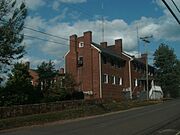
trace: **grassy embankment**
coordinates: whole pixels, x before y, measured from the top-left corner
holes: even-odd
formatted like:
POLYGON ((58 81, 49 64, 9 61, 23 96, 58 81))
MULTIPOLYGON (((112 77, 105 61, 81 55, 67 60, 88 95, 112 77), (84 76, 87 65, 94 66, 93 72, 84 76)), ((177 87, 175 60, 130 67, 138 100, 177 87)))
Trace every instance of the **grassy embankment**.
POLYGON ((0 130, 14 128, 25 126, 35 125, 40 124, 62 120, 67 120, 72 119, 89 116, 98 115, 112 112, 129 109, 131 108, 149 105, 160 103, 159 101, 135 101, 117 102, 114 101, 106 103, 97 105, 95 105, 84 106, 74 109, 66 110, 58 112, 49 113, 32 115, 19 117, 14 118, 2 119, 0 121, 0 130))

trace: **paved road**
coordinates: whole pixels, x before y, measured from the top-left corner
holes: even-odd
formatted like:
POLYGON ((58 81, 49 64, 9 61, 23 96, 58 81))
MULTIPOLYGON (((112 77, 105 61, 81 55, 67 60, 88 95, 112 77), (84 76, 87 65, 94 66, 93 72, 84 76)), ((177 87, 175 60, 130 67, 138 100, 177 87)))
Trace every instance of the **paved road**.
MULTIPOLYGON (((5 132, 0 132, 0 134, 5 135, 149 135, 155 134, 154 130, 155 131, 160 131, 161 128, 166 124, 171 121, 171 122, 180 117, 180 99, 176 100, 170 101, 164 103, 140 108, 113 114, 104 116, 100 116, 100 117, 83 120, 65 123, 63 124, 58 123, 54 124, 47 124, 49 125, 31 127, 19 129, 5 132)), ((176 133, 179 132, 178 129, 176 133)))

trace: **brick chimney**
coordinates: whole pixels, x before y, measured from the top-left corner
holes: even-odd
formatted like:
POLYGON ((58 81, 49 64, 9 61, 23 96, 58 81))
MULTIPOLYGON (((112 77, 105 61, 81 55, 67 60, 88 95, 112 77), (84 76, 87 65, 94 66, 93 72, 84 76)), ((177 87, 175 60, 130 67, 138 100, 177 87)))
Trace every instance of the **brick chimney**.
POLYGON ((92 32, 90 31, 86 31, 88 32, 84 32, 84 41, 85 47, 89 46, 89 48, 92 42, 92 32))
POLYGON ((101 47, 106 48, 107 48, 107 42, 102 42, 100 43, 101 47))
POLYGON ((117 53, 122 53, 122 39, 118 39, 116 40, 115 41, 115 48, 114 48, 117 53))
POLYGON ((26 63, 25 61, 25 65, 29 71, 30 67, 30 62, 28 60, 26 63))
POLYGON ((146 54, 141 54, 141 58, 140 58, 143 63, 146 63, 147 58, 147 54, 145 53, 146 54))
POLYGON ((64 68, 60 68, 59 70, 59 74, 64 74, 64 68))
POLYGON ((71 35, 70 38, 70 51, 76 52, 77 48, 77 35, 75 34, 73 35, 71 35))

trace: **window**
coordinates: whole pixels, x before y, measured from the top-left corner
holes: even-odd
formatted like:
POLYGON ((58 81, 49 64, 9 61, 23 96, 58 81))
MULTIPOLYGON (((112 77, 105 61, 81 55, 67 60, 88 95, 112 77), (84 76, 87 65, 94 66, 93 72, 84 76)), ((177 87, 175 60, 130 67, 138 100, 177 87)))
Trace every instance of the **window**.
POLYGON ((113 60, 111 60, 111 66, 115 66, 115 64, 113 60))
POLYGON ((84 42, 80 42, 79 44, 79 48, 85 47, 84 46, 84 42))
POLYGON ((79 56, 78 59, 78 67, 83 66, 83 56, 79 56))
POLYGON ((112 84, 116 84, 116 77, 114 76, 112 76, 112 84))
POLYGON ((123 84, 123 80, 122 77, 119 77, 118 80, 118 84, 121 85, 123 84))
POLYGON ((134 86, 138 86, 138 80, 136 78, 134 81, 134 86))
POLYGON ((109 75, 105 74, 103 76, 103 81, 104 83, 108 83, 108 76, 109 75))
POLYGON ((121 68, 121 63, 119 61, 117 64, 118 69, 119 68, 121 68))

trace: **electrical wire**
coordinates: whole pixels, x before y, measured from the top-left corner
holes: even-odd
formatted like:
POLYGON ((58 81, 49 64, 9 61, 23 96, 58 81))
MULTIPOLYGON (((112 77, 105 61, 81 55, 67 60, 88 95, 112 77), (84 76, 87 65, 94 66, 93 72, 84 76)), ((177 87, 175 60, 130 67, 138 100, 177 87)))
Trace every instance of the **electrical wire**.
POLYGON ((63 45, 67 47, 69 45, 67 44, 61 43, 59 42, 46 39, 38 37, 35 37, 30 35, 22 34, 18 34, 20 35, 24 35, 26 37, 40 40, 53 43, 63 45))
POLYGON ((171 0, 174 5, 179 13, 180 13, 180 11, 175 2, 173 1, 175 0, 171 0))
POLYGON ((62 37, 55 35, 54 35, 50 33, 45 32, 38 30, 35 29, 30 27, 24 26, 24 28, 32 31, 40 33, 46 35, 53 37, 58 38, 69 41, 69 39, 67 38, 62 37))

